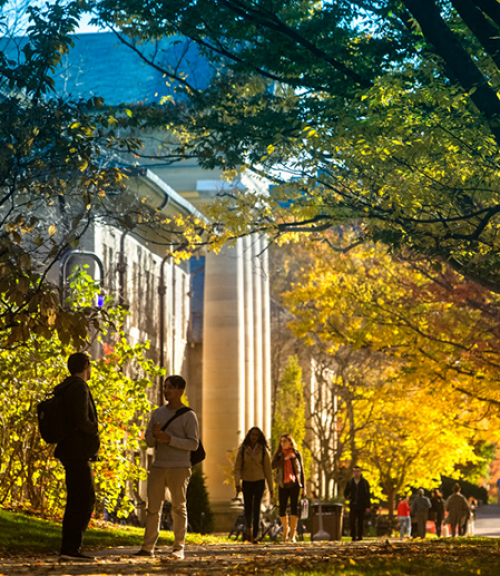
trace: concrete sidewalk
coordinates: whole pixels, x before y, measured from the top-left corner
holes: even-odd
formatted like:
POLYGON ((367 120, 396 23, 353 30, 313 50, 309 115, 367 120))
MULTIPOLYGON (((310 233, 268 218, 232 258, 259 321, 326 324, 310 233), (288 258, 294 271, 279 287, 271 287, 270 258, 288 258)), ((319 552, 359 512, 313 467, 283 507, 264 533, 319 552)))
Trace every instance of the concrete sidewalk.
POLYGON ((474 536, 493 537, 500 537, 500 504, 491 504, 479 507, 476 512, 476 519, 474 529, 474 536))

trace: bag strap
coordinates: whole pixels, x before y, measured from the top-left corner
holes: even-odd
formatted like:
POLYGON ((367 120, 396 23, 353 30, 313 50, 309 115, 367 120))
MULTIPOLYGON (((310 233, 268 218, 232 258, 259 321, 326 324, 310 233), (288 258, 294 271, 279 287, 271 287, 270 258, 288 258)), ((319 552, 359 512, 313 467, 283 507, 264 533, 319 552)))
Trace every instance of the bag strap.
POLYGON ((165 431, 167 427, 168 427, 170 423, 183 414, 189 411, 192 411, 192 409, 188 407, 184 406, 183 406, 176 411, 175 415, 171 417, 161 429, 161 431, 165 431))

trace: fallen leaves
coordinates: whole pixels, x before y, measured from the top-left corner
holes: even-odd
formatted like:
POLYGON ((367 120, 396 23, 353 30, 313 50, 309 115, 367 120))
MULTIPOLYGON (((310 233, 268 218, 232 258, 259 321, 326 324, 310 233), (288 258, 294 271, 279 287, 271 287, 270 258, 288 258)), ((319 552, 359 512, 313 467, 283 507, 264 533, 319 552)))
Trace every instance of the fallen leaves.
POLYGON ((127 549, 115 549, 96 552, 98 558, 96 564, 58 564, 56 557, 2 558, 1 563, 4 574, 15 576, 28 573, 32 576, 141 576, 246 576, 251 574, 258 576, 294 576, 305 574, 353 575, 394 576, 405 573, 420 574, 477 574, 481 576, 497 576, 488 567, 500 566, 500 549, 496 541, 478 539, 473 543, 452 544, 447 541, 430 540, 421 543, 391 542, 390 547, 385 542, 356 545, 333 543, 305 543, 298 548, 284 545, 266 545, 253 548, 254 554, 250 555, 248 547, 236 545, 211 545, 189 546, 186 550, 186 559, 182 561, 167 559, 166 550, 160 549, 154 559, 131 557, 127 549), (429 566, 437 572, 425 572, 424 568, 429 566), (410 571, 401 571, 401 566, 412 567, 410 571))

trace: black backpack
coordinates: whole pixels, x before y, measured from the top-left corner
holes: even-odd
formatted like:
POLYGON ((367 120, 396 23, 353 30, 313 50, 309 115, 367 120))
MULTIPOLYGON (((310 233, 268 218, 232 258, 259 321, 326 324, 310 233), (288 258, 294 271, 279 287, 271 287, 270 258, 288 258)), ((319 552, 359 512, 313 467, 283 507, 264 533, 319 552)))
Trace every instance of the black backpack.
POLYGON ((60 443, 66 436, 65 410, 62 393, 57 393, 52 392, 52 396, 40 402, 37 406, 37 412, 40 435, 45 442, 50 443, 60 443))
MULTIPOLYGON (((198 447, 195 451, 191 451, 190 458, 191 462, 191 466, 194 466, 202 461, 206 458, 206 452, 203 446, 201 439, 199 439, 198 447)), ((161 430, 164 431, 173 420, 185 413, 193 410, 188 407, 182 407, 176 411, 175 415, 168 420, 161 430)))

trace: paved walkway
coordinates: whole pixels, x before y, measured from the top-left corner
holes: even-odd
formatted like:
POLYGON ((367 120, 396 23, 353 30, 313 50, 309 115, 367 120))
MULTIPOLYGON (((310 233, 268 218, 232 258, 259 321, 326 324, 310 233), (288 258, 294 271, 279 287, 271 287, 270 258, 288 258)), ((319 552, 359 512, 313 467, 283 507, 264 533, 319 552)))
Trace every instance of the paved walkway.
POLYGON ((500 504, 489 504, 491 505, 482 506, 477 509, 476 516, 476 520, 474 530, 474 536, 493 537, 500 537, 500 504))

